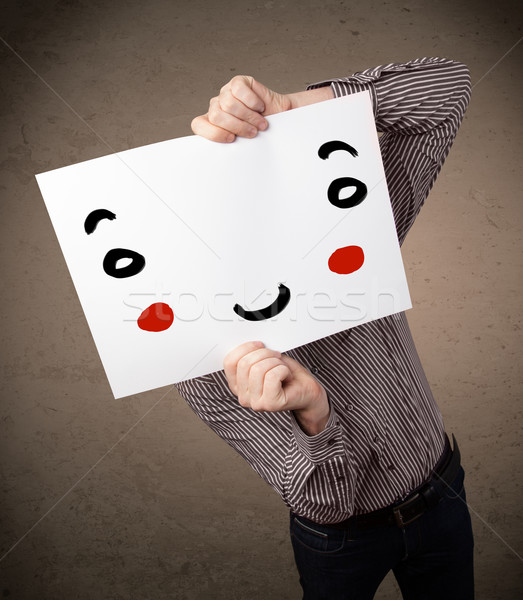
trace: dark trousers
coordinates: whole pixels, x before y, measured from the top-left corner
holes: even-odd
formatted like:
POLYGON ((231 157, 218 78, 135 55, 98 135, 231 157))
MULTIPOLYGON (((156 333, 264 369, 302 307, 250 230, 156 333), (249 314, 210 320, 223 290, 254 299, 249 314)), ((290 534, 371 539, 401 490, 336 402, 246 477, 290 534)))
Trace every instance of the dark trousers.
POLYGON ((366 529, 350 524, 344 529, 318 524, 291 513, 291 538, 305 600, 371 600, 385 575, 392 569, 405 600, 472 600, 474 596, 473 569, 473 537, 464 488, 464 470, 460 468, 458 476, 437 505, 403 528, 393 525, 366 529))

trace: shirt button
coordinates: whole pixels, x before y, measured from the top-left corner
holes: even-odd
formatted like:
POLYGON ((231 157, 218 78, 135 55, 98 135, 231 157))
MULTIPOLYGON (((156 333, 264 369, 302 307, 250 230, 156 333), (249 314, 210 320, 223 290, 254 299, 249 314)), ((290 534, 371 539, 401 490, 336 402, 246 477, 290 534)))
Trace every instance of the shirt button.
POLYGON ((315 375, 319 372, 319 368, 315 366, 311 368, 311 373, 315 375))
POLYGON ((348 410, 353 410, 354 407, 353 404, 348 404, 347 407, 348 410))
POLYGON ((336 440, 333 438, 332 438, 328 440, 327 444, 330 446, 332 446, 335 442, 336 440))

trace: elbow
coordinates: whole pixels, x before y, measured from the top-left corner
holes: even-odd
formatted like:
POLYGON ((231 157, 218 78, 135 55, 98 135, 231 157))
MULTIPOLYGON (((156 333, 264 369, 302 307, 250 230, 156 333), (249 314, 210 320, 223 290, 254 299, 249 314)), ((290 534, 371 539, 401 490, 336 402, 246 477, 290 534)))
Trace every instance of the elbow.
POLYGON ((453 99, 459 106, 463 114, 464 113, 470 101, 472 88, 470 71, 466 64, 455 62, 455 83, 453 91, 453 99))

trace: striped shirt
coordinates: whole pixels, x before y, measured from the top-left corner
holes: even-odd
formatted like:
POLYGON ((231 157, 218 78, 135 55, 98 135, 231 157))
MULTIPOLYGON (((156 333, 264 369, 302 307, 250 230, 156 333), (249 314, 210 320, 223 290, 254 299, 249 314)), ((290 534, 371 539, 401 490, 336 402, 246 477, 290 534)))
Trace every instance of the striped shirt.
MULTIPOLYGON (((277 491, 293 512, 319 523, 333 523, 386 506, 405 497, 426 480, 443 451, 445 435, 441 414, 434 400, 412 339, 404 312, 370 322, 286 352, 309 369, 326 389, 331 409, 327 427, 317 435, 309 436, 300 428, 292 412, 257 412, 241 407, 229 388, 223 371, 179 383, 177 389, 197 415, 231 446, 243 456, 260 476, 277 491)), ((371 93, 377 129, 381 132, 380 145, 399 241, 403 242, 434 182, 448 153, 462 119, 470 97, 469 69, 457 62, 439 58, 424 58, 401 64, 390 64, 363 71, 352 76, 313 84, 309 88, 330 85, 336 97, 366 90, 371 93)))

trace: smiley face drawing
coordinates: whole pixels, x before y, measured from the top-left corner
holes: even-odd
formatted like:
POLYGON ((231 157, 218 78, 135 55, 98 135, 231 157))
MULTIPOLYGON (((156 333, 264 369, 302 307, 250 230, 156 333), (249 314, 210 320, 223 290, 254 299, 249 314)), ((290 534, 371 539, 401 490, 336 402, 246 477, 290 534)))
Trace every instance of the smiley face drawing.
POLYGON ((37 175, 38 182, 101 359, 115 397, 125 396, 220 370, 225 353, 243 342, 259 338, 269 347, 283 351, 410 307, 410 301, 382 164, 369 94, 365 92, 269 116, 270 128, 253 140, 238 139, 234 144, 222 145, 194 136, 157 143, 37 175))
MULTIPOLYGON (((107 275, 118 279, 132 277, 142 271, 146 263, 144 256, 130 249, 114 248, 107 252, 103 261, 103 270, 107 275), (131 261, 127 265, 118 267, 118 262, 127 259, 131 261)), ((330 184, 327 194, 329 202, 336 207, 343 209, 353 208, 363 202, 367 195, 367 186, 359 180, 352 177, 343 177, 335 180, 330 184), (352 194, 345 198, 340 198, 340 192, 346 187, 354 187, 352 194)), ((157 333, 167 330, 174 322, 174 313, 171 307, 163 302, 156 302, 145 309, 137 319, 137 325, 141 330, 157 333)), ((238 304, 233 305, 233 311, 240 317, 248 321, 260 321, 276 317, 286 308, 291 299, 291 291, 285 284, 279 283, 277 299, 266 307, 255 310, 247 310, 238 304)), ((332 253, 328 261, 328 268, 333 272, 340 274, 349 274, 361 268, 364 261, 364 252, 360 246, 345 246, 332 253)), ((318 156, 325 161, 333 151, 346 151, 353 157, 358 157, 357 151, 346 142, 336 140, 323 143, 318 151, 318 156)), ((99 222, 104 219, 114 220, 117 216, 107 209, 101 208, 88 213, 84 225, 85 234, 89 235, 94 232, 99 222)))

